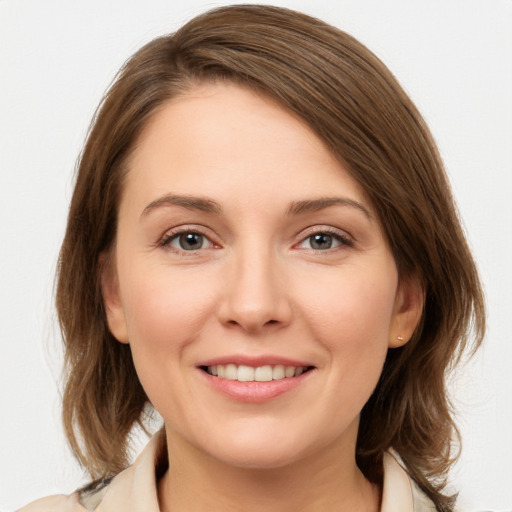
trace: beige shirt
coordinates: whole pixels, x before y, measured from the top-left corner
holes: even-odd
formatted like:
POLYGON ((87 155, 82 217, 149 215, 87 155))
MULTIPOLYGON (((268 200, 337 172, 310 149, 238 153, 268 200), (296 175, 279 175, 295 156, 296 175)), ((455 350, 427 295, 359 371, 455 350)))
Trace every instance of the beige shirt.
MULTIPOLYGON (((97 492, 82 494, 76 492, 68 496, 60 495, 43 498, 23 507, 19 512, 129 512, 159 512, 157 493, 156 471, 155 470, 159 453, 163 442, 163 431, 154 436, 133 464, 114 478, 109 484, 97 492)), ((384 471, 383 494, 381 512, 435 512, 435 508, 431 501, 425 496, 391 454, 386 454, 384 458, 384 471)))

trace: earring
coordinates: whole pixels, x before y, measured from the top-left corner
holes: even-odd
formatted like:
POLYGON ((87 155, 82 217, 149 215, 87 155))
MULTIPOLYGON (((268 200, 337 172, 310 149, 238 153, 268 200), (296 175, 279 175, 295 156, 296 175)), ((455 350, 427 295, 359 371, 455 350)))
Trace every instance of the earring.
POLYGON ((401 336, 397 336, 397 340, 401 342, 402 341, 405 339, 401 336))

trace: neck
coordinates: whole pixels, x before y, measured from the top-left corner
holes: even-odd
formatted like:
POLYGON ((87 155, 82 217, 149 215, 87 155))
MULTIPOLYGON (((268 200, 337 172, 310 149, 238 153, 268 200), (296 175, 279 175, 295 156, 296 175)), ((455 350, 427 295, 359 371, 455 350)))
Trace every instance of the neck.
POLYGON ((310 512, 352 512, 356 510, 362 512, 377 512, 380 508, 380 489, 366 480, 355 463, 355 442, 350 451, 341 446, 329 446, 310 456, 282 467, 266 469, 243 468, 227 464, 206 454, 167 432, 168 442, 169 468, 160 481, 158 487, 159 501, 162 512, 209 511, 213 508, 229 512, 241 511, 248 512, 294 512, 298 510, 310 512))

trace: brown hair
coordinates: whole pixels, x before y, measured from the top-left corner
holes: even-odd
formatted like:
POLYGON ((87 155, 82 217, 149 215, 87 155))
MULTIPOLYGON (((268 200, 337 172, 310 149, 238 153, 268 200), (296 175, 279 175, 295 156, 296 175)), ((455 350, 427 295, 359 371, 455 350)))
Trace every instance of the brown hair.
POLYGON ((357 447, 357 462, 370 481, 380 481, 383 453, 393 447, 415 479, 440 510, 450 510, 453 500, 443 494, 447 472, 454 459, 451 448, 455 429, 445 383, 446 373, 458 360, 471 339, 476 349, 484 334, 484 305, 477 272, 461 228, 439 154, 423 119, 389 70, 366 47, 347 34, 316 19, 291 10, 266 6, 242 5, 216 9, 194 18, 174 34, 154 39, 127 61, 98 109, 79 163, 77 179, 60 256, 57 295, 57 307, 66 349, 66 379, 63 416, 67 437, 78 459, 94 478, 115 474, 126 466, 130 432, 137 422, 143 423, 148 399, 137 378, 128 345, 116 342, 108 330, 100 287, 100 255, 108 254, 115 242, 117 214, 127 157, 148 120, 164 103, 203 81, 224 80, 262 92, 305 120, 364 188, 378 213, 402 279, 413 277, 424 283, 425 301, 422 319, 411 340, 403 347, 389 350, 380 382, 362 412, 357 447))

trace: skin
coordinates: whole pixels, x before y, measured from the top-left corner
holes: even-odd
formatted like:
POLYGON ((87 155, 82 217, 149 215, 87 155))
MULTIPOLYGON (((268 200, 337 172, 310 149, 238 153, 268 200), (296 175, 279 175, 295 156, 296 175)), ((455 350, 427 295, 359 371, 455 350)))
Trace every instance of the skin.
POLYGON ((399 282, 396 266, 373 208, 361 188, 306 124, 268 98, 230 84, 206 84, 170 101, 149 120, 131 156, 120 211, 113 267, 103 276, 103 291, 110 330, 120 342, 130 344, 139 378, 150 400, 165 422, 170 468, 159 483, 159 497, 162 510, 210 510, 213 502, 218 509, 253 511, 379 510, 380 490, 366 481, 354 462, 359 413, 377 384, 388 349, 404 343, 411 337, 421 311, 422 289, 413 282, 399 282), (252 403, 236 400, 214 389, 197 364, 215 357, 228 356, 279 356, 305 361, 313 367, 295 388, 272 399, 252 403), (296 202, 343 197, 343 203, 319 206, 313 211, 289 211, 296 202), (203 237, 192 251, 178 235, 198 231, 203 237), (215 202, 215 208, 208 212, 192 206, 197 197, 215 202), (325 233, 323 246, 315 245, 311 235, 325 233))

